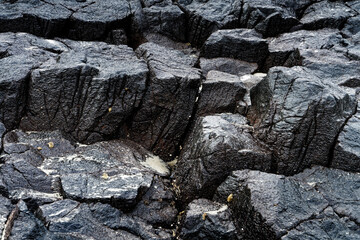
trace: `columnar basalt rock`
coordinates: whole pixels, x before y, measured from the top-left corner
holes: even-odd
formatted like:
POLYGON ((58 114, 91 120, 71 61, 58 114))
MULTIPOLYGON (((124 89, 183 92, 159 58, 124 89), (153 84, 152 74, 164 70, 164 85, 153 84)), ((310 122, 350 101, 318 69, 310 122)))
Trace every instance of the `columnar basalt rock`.
POLYGON ((231 171, 239 169, 257 169, 265 171, 270 171, 271 167, 271 154, 264 145, 257 141, 252 135, 252 127, 248 125, 245 117, 235 114, 217 114, 198 118, 196 122, 192 133, 186 143, 182 153, 175 173, 176 179, 176 184, 180 187, 181 193, 181 199, 186 202, 199 197, 210 197, 215 190, 216 186, 220 184, 231 171))
POLYGON ((360 109, 360 0, 30 0, 0 0, 0 240, 67 240, 139 239, 146 240, 169 239, 324 240, 360 240, 359 186, 360 158, 360 109))
POLYGON ((214 199, 222 202, 226 201, 226 196, 233 195, 232 200, 229 204, 229 208, 233 211, 237 228, 243 230, 241 234, 244 239, 298 239, 305 237, 309 239, 321 239, 324 234, 330 239, 357 239, 359 235, 357 224, 359 220, 358 203, 359 193, 356 186, 359 182, 359 174, 352 174, 339 170, 328 169, 320 167, 314 167, 292 177, 246 170, 233 172, 218 189, 214 199), (342 199, 345 193, 347 197, 346 203, 342 199))
POLYGON ((279 173, 291 175, 313 165, 320 165, 327 166, 329 163, 329 155, 336 142, 338 134, 342 131, 343 126, 351 116, 355 113, 357 103, 354 91, 347 92, 326 79, 319 78, 316 74, 307 68, 299 67, 288 68, 280 67, 271 68, 267 77, 254 88, 251 90, 252 112, 250 113, 257 137, 272 146, 273 152, 277 160, 276 168, 279 173))
POLYGON ((148 65, 150 73, 150 79, 147 93, 139 110, 135 115, 131 124, 130 133, 129 137, 135 141, 140 143, 148 149, 153 151, 164 159, 172 159, 181 141, 193 112, 201 81, 201 75, 199 70, 193 67, 197 60, 196 54, 189 56, 178 50, 163 47, 150 42, 140 46, 136 51, 139 56, 145 59, 148 65))

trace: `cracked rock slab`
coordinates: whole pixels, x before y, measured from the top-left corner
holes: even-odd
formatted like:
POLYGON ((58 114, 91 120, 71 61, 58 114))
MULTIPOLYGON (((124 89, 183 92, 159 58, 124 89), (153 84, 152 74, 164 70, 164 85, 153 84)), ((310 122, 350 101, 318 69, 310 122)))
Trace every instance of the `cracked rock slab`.
POLYGON ((198 197, 211 197, 217 185, 221 183, 231 171, 241 169, 260 169, 265 171, 269 171, 271 166, 271 153, 251 135, 252 127, 248 125, 245 117, 235 114, 227 114, 222 114, 212 115, 198 118, 195 124, 194 129, 187 141, 181 154, 177 168, 175 172, 176 184, 180 187, 182 201, 188 201, 198 197))
POLYGON ((167 176, 171 173, 166 164, 160 159, 133 142, 127 141, 117 141, 101 142, 91 145, 83 145, 70 143, 58 132, 23 132, 16 130, 6 134, 4 148, 6 154, 1 157, 6 162, 0 166, 1 178, 1 191, 6 193, 12 199, 17 200, 22 199, 30 205, 34 203, 41 205, 59 200, 64 196, 81 201, 98 201, 112 204, 118 207, 124 208, 133 207, 152 184, 154 175, 167 176))
POLYGON ((22 130, 61 130, 72 135, 77 141, 89 143, 102 140, 107 137, 118 134, 119 130, 129 120, 140 103, 146 89, 147 68, 145 63, 137 58, 131 48, 123 45, 116 46, 98 42, 75 42, 64 39, 64 44, 69 48, 56 57, 45 62, 38 68, 31 73, 29 87, 29 95, 27 111, 21 123, 22 130))
POLYGON ((230 113, 234 113, 237 106, 237 102, 244 99, 243 98, 246 92, 245 86, 241 80, 240 77, 233 75, 217 71, 208 72, 206 80, 202 84, 202 89, 198 104, 197 115, 201 116, 206 115, 211 115, 211 113, 220 113, 225 112, 230 113))
POLYGON ((106 39, 109 30, 126 26, 130 20, 131 10, 129 3, 125 0, 105 1, 90 0, 84 1, 69 1, 65 0, 57 1, 51 0, 47 1, 37 0, 31 1, 17 0, 12 2, 4 1, 0 1, 0 10, 2 14, 0 18, 0 32, 26 32, 47 38, 60 37, 64 37, 79 40, 102 40, 106 39))
POLYGON ((268 45, 266 40, 261 38, 263 36, 252 29, 232 29, 230 30, 219 30, 213 33, 207 40, 202 48, 201 52, 201 56, 207 58, 228 57, 238 59, 244 61, 258 63, 265 59, 268 54, 268 45))
POLYGON ((184 10, 187 15, 188 19, 188 36, 189 42, 195 46, 201 47, 202 45, 211 34, 216 31, 223 28, 234 28, 238 27, 238 23, 241 12, 241 0, 212 0, 204 2, 200 0, 181 0, 177 2, 184 10))
POLYGON ((188 205, 182 220, 182 227, 180 233, 180 237, 184 239, 227 239, 232 240, 241 239, 232 220, 231 215, 231 211, 226 204, 220 204, 216 202, 213 202, 207 199, 198 199, 193 201, 188 205))
POLYGON ((357 219, 350 215, 352 210, 358 207, 359 192, 357 187, 359 183, 359 174, 350 174, 340 170, 315 167, 292 177, 288 177, 248 170, 233 172, 222 185, 218 188, 216 197, 224 201, 229 194, 233 194, 233 198, 229 205, 235 216, 237 227, 243 229, 243 236, 247 239, 256 239, 260 238, 273 239, 301 239, 300 236, 312 239, 327 232, 323 239, 355 239, 359 237, 359 229, 357 219), (340 204, 343 212, 337 214, 340 204), (350 187, 338 187, 343 184, 350 187), (356 224, 350 224, 352 220, 356 224), (347 202, 346 206, 342 205, 347 202))
POLYGON ((161 46, 152 42, 148 42, 140 46, 136 51, 139 56, 145 59, 148 64, 150 73, 150 79, 147 93, 144 98, 143 103, 139 110, 134 117, 129 130, 129 138, 134 141, 139 143, 165 160, 172 159, 192 115, 201 80, 201 74, 199 70, 193 67, 197 60, 197 55, 186 55, 181 51, 161 46))
POLYGON ((355 12, 351 8, 347 7, 344 3, 340 2, 333 2, 326 0, 313 4, 306 9, 300 21, 303 25, 304 29, 310 29, 333 28, 340 28, 348 18, 354 16, 355 12))
POLYGON ((299 67, 288 68, 280 67, 273 67, 269 72, 266 78, 255 87, 251 89, 251 96, 252 108, 249 117, 251 118, 255 128, 255 135, 266 143, 272 146, 273 152, 276 159, 276 171, 285 175, 297 173, 314 164, 326 166, 331 164, 332 153, 331 152, 337 140, 337 137, 347 120, 355 113, 356 107, 356 99, 353 91, 349 92, 332 83, 327 79, 321 78, 315 73, 307 68, 299 67))
POLYGON ((256 63, 251 63, 238 60, 230 58, 214 58, 210 59, 204 58, 200 58, 200 68, 201 68, 204 75, 208 75, 207 74, 209 71, 214 70, 240 76, 253 73, 257 70, 258 66, 256 63))

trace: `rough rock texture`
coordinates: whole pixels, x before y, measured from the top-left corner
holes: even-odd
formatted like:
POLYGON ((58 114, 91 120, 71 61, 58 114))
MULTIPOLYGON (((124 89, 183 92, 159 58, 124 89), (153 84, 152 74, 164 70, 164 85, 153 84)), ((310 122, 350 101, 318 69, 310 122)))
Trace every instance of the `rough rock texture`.
POLYGON ((150 79, 147 93, 139 110, 135 115, 130 130, 130 139, 140 143, 148 149, 165 159, 170 159, 176 151, 191 117, 197 96, 201 80, 201 75, 199 70, 192 67, 197 60, 196 56, 189 56, 178 50, 163 47, 150 42, 142 45, 136 50, 138 55, 146 60, 148 64, 150 72, 150 79))
POLYGON ((358 172, 360 171, 360 146, 359 142, 360 124, 360 110, 358 105, 357 111, 346 123, 344 127, 338 137, 331 161, 331 166, 341 169, 349 171, 353 171, 358 172))
POLYGON ((132 50, 125 46, 112 46, 102 43, 87 43, 64 41, 69 49, 60 54, 55 58, 43 63, 40 67, 31 73, 29 87, 30 91, 28 100, 27 115, 22 119, 21 127, 26 130, 48 130, 59 129, 71 134, 77 140, 83 142, 92 142, 102 140, 107 136, 116 135, 122 125, 126 123, 140 103, 146 87, 147 69, 145 62, 138 60, 132 50))
POLYGON ((360 0, 23 0, 0 0, 0 239, 7 240, 181 239, 218 239, 347 240, 360 239, 359 186, 360 159, 360 26, 360 0))
POLYGON ((188 206, 185 214, 182 221, 183 221, 182 228, 180 233, 180 237, 184 239, 241 239, 237 232, 234 224, 231 218, 231 213, 227 205, 223 204, 216 203, 206 199, 198 199, 191 202, 188 206))
POLYGON ((266 60, 264 70, 268 71, 270 67, 277 66, 285 66, 290 67, 302 64, 301 57, 301 51, 307 49, 311 50, 320 49, 326 49, 328 50, 342 47, 346 42, 342 37, 339 31, 334 29, 321 29, 323 30, 313 31, 302 30, 298 31, 289 33, 285 33, 276 38, 269 38, 269 56, 266 60))
POLYGON ((342 27, 344 23, 347 19, 355 14, 355 11, 348 7, 341 1, 337 2, 333 2, 327 0, 312 4, 306 9, 300 22, 303 24, 305 29, 319 29, 328 27, 331 28, 338 28, 342 27))
POLYGON ((192 44, 200 47, 212 33, 219 29, 226 28, 235 28, 239 25, 238 23, 241 11, 241 0, 211 0, 207 1, 204 5, 204 1, 198 0, 179 0, 177 1, 188 16, 188 41, 192 44))
POLYGON ((204 45, 202 49, 201 55, 206 58, 229 57, 245 61, 258 63, 265 59, 268 54, 268 45, 266 40, 262 39, 262 36, 254 30, 244 29, 234 29, 232 30, 220 30, 212 34, 207 40, 204 45))
POLYGON ((208 72, 206 80, 202 83, 202 87, 201 94, 199 100, 197 112, 198 115, 209 115, 212 113, 235 112, 236 107, 238 101, 242 100, 246 92, 246 88, 238 76, 233 75, 217 71, 208 72), (223 96, 226 95, 226 98, 223 96))
POLYGON ((253 124, 255 125, 257 137, 261 139, 271 146, 277 162, 276 167, 277 172, 284 174, 293 174, 302 170, 314 164, 327 166, 331 166, 330 156, 338 135, 349 118, 355 113, 357 102, 353 92, 348 93, 325 79, 320 78, 308 69, 300 67, 287 68, 281 67, 277 67, 270 70, 266 79, 264 80, 251 90, 252 111, 253 124))
POLYGON ((200 58, 200 66, 204 75, 206 75, 209 71, 214 70, 223 72, 235 75, 241 76, 246 74, 250 74, 256 71, 258 67, 256 63, 250 63, 230 58, 214 58, 210 59, 204 58, 200 58))
POLYGON ((215 198, 225 202, 227 196, 233 193, 233 198, 229 205, 235 216, 237 227, 243 230, 243 236, 247 239, 299 239, 304 236, 308 239, 317 239, 325 234, 326 237, 319 239, 355 239, 359 238, 358 226, 358 205, 359 193, 358 189, 359 179, 359 174, 351 174, 338 170, 327 169, 320 167, 315 167, 292 177, 288 177, 248 170, 233 172, 222 185, 218 188, 215 198), (347 196, 345 202, 343 196, 347 196))
POLYGON ((217 185, 221 183, 231 171, 239 169, 245 169, 249 168, 267 171, 271 170, 271 153, 251 135, 252 127, 247 124, 245 117, 234 114, 219 114, 199 118, 196 122, 192 133, 189 137, 185 145, 182 153, 175 173, 176 179, 176 183, 180 188, 182 201, 187 201, 197 197, 208 197, 212 195, 217 185))
POLYGON ((105 40, 111 30, 128 26, 130 20, 131 8, 129 4, 126 0, 92 1, 69 1, 65 0, 55 1, 54 0, 46 1, 37 0, 31 1, 18 0, 12 1, 1 0, 0 5, 0 9, 2 14, 0 20, 0 32, 28 32, 40 36, 50 38, 55 37, 65 37, 80 40, 105 40))

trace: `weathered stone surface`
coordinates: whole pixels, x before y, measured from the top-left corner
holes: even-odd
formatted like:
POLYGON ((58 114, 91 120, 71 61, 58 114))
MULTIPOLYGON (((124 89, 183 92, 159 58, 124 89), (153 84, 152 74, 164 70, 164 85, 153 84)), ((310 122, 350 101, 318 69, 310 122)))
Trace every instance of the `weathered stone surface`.
POLYGON ((178 41, 186 42, 186 17, 184 12, 180 10, 178 6, 170 4, 166 6, 162 6, 154 5, 150 7, 143 9, 144 19, 145 23, 147 24, 146 29, 151 32, 160 33, 170 37, 178 41))
POLYGON ((240 17, 241 11, 241 0, 212 0, 206 1, 206 5, 202 0, 180 0, 176 2, 178 2, 183 9, 187 13, 188 19, 188 41, 192 44, 196 46, 201 47, 202 45, 211 34, 212 33, 219 29, 226 28, 235 28, 239 26, 238 22, 240 17))
POLYGON ((356 107, 356 100, 354 96, 354 92, 348 92, 333 84, 329 80, 320 78, 313 72, 307 68, 299 67, 287 68, 281 67, 271 68, 265 80, 264 80, 251 90, 252 112, 250 116, 255 127, 256 136, 271 146, 277 162, 276 171, 283 174, 294 174, 314 164, 327 166, 329 164, 329 156, 336 142, 337 137, 347 120, 355 113, 356 107))
POLYGON ((114 204, 114 206, 126 208, 133 207, 136 203, 152 184, 154 175, 167 176, 171 173, 166 164, 160 159, 136 144, 128 141, 116 141, 102 142, 91 145, 80 145, 75 147, 58 132, 25 133, 20 131, 11 131, 5 135, 4 152, 7 154, 3 156, 4 164, 0 166, 3 190, 11 199, 22 199, 30 204, 40 205, 58 200, 64 196, 68 198, 84 201, 97 201, 114 204))
POLYGON ((26 130, 50 130, 59 129, 70 134, 79 141, 87 143, 102 140, 106 137, 117 134, 118 130, 127 122, 139 105, 145 92, 145 85, 148 71, 145 62, 138 60, 130 47, 109 45, 102 43, 96 43, 63 41, 70 48, 55 59, 51 59, 32 72, 29 87, 29 95, 27 112, 21 123, 21 127, 26 130))
POLYGON ((183 149, 175 174, 176 180, 176 184, 180 187, 182 201, 188 201, 198 197, 211 197, 215 189, 226 177, 231 171, 239 169, 260 169, 265 171, 269 171, 271 167, 271 153, 267 151, 265 147, 254 138, 251 133, 252 127, 247 124, 246 118, 240 115, 232 114, 220 114, 198 118, 196 122, 195 126, 183 149))
POLYGON ((58 37, 64 37, 79 40, 105 40, 110 30, 126 27, 130 21, 131 9, 129 4, 126 0, 104 1, 69 1, 65 0, 57 1, 52 0, 48 1, 42 1, 38 0, 30 1, 25 1, 21 0, 11 2, 3 0, 0 3, 0 10, 2 14, 0 18, 0 32, 26 32, 47 38, 58 37))
POLYGON ((269 69, 274 66, 286 66, 291 67, 297 65, 301 65, 301 56, 299 51, 309 49, 325 49, 329 50, 337 47, 341 47, 344 41, 339 31, 334 29, 321 29, 323 30, 312 31, 302 30, 294 32, 289 33, 285 33, 281 35, 277 38, 273 38, 269 39, 269 56, 266 60, 264 68, 265 72, 269 69))
POLYGON ((231 212, 227 205, 223 204, 216 203, 206 199, 198 199, 191 202, 188 206, 182 221, 183 221, 182 228, 181 227, 180 237, 184 239, 241 239, 237 232, 234 224, 231 218, 231 212))
POLYGON ((32 35, 20 33, 2 33, 0 36, 0 65, 2 66, 0 69, 0 119, 8 129, 13 129, 18 126, 19 123, 25 108, 27 92, 27 87, 30 77, 31 70, 39 66, 43 61, 56 56, 55 52, 61 52, 66 48, 62 44, 37 38, 32 35))
POLYGON ((238 101, 242 100, 246 92, 246 89, 243 83, 241 82, 240 77, 233 75, 217 71, 210 71, 207 75, 206 80, 202 84, 202 90, 200 96, 198 105, 197 114, 201 116, 204 115, 209 115, 212 113, 220 113, 225 112, 230 113, 234 113, 237 105, 238 101))
POLYGON ((257 70, 258 66, 256 63, 251 63, 238 60, 230 58, 216 58, 210 59, 204 58, 200 58, 200 66, 204 75, 208 75, 207 74, 209 71, 214 70, 240 76, 253 73, 257 70))
POLYGON ((135 216, 142 219, 148 223, 152 225, 169 227, 176 222, 178 210, 175 207, 175 194, 170 187, 170 183, 165 180, 160 179, 159 177, 155 177, 153 183, 149 189, 144 195, 141 200, 137 205, 130 215, 135 216))
POLYGON ((95 204, 84 204, 71 200, 63 200, 47 205, 41 206, 38 212, 38 217, 42 219, 49 226, 48 230, 52 233, 59 233, 69 235, 76 234, 93 239, 170 239, 170 236, 161 230, 157 230, 145 224, 139 219, 137 219, 137 224, 134 224, 134 220, 129 218, 120 211, 106 204, 97 203, 95 204))
POLYGON ((340 170, 335 170, 319 167, 315 167, 293 177, 289 177, 247 170, 234 172, 218 189, 215 199, 226 201, 226 196, 233 193, 233 197, 229 207, 234 211, 237 227, 243 229, 242 235, 246 239, 302 239, 316 239, 326 233, 327 237, 322 239, 357 239, 359 236, 358 217, 358 205, 359 193, 358 189, 359 181, 359 174, 350 174, 340 170))
POLYGON ((186 55, 182 52, 177 50, 165 48, 154 43, 149 42, 142 45, 136 50, 137 54, 142 57, 147 61, 150 72, 150 79, 149 86, 141 107, 134 117, 131 125, 129 138, 141 144, 165 160, 171 158, 178 146, 191 117, 201 80, 201 75, 199 70, 192 67, 196 62, 196 57, 186 55))
POLYGON ((341 1, 335 1, 337 2, 325 0, 317 3, 313 4, 306 9, 300 21, 305 29, 310 29, 333 28, 341 28, 347 19, 355 14, 355 11, 348 7, 341 1))
POLYGON ((292 27, 298 24, 298 19, 297 21, 296 16, 302 8, 311 2, 311 0, 300 1, 288 0, 290 1, 258 0, 243 0, 242 3, 242 12, 240 20, 240 26, 247 28, 253 28, 255 29, 266 37, 270 37, 275 36, 281 33, 289 31, 292 27))
POLYGON ((268 53, 268 45, 266 40, 262 39, 262 36, 254 30, 246 29, 234 29, 232 30, 219 30, 214 33, 208 38, 203 47, 201 52, 201 56, 208 58, 229 57, 245 61, 259 63, 267 57, 268 53))
POLYGON ((331 161, 331 165, 332 167, 350 171, 360 172, 360 142, 359 138, 360 128, 360 110, 358 105, 356 114, 353 115, 346 123, 344 127, 338 137, 337 142, 335 147, 334 145, 334 152, 331 161))

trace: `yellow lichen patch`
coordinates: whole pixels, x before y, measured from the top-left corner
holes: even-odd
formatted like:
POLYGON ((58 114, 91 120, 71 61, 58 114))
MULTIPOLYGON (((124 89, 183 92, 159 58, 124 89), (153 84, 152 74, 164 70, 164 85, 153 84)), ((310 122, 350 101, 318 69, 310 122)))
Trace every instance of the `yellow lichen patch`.
POLYGON ((101 177, 101 178, 106 180, 110 178, 109 177, 107 173, 103 173, 101 177))
POLYGON ((202 218, 202 220, 206 220, 207 213, 203 213, 202 218))
POLYGON ((182 215, 186 212, 184 211, 182 211, 178 214, 181 215, 182 215))
POLYGON ((187 46, 191 46, 191 43, 187 42, 186 44, 187 46))
POLYGON ((37 147, 37 151, 38 149, 39 151, 42 150, 42 147, 37 147))
POLYGON ((172 230, 172 236, 175 237, 176 237, 176 231, 174 230, 172 230))
POLYGON ((54 143, 53 142, 49 142, 48 145, 49 148, 53 148, 54 147, 54 143))
POLYGON ((233 199, 233 194, 231 193, 227 198, 227 202, 229 202, 230 203, 233 199))
POLYGON ((128 91, 129 89, 130 88, 125 88, 125 91, 128 91))
POLYGON ((111 106, 108 110, 108 112, 111 112, 112 110, 111 106))

